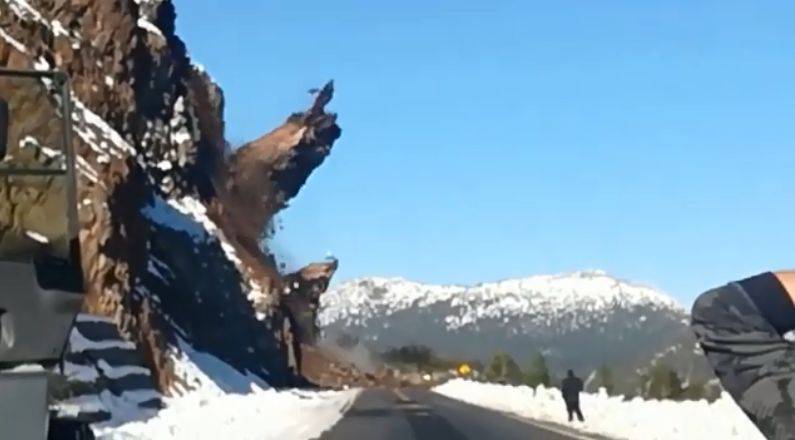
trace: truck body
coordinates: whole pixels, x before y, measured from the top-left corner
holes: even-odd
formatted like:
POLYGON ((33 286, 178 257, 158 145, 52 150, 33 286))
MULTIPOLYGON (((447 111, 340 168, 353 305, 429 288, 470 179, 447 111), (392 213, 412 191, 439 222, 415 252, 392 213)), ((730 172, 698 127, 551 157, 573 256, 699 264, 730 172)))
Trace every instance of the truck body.
POLYGON ((76 316, 83 304, 84 294, 79 245, 75 177, 75 155, 71 141, 71 109, 68 77, 59 71, 17 71, 0 69, 0 439, 46 439, 50 425, 47 388, 48 378, 58 367, 76 316))

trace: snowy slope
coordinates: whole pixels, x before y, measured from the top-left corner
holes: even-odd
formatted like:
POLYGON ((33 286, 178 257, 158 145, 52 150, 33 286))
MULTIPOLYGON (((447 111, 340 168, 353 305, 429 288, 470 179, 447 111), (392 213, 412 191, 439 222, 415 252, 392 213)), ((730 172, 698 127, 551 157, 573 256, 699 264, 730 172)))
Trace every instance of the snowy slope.
POLYGON ((136 363, 135 345, 122 337, 110 319, 94 315, 81 314, 71 336, 64 369, 65 376, 77 394, 58 401, 53 407, 60 416, 93 422, 92 428, 97 438, 110 440, 133 439, 155 440, 164 439, 210 440, 224 437, 238 439, 255 439, 272 438, 301 440, 315 438, 339 420, 357 394, 357 390, 337 391, 275 390, 253 373, 239 371, 212 354, 197 350, 180 337, 176 346, 168 352, 173 361, 177 379, 171 393, 174 397, 163 396, 154 389, 149 370, 136 363))
MULTIPOLYGON (((114 322, 106 317, 81 313, 78 317, 70 335, 64 358, 63 370, 55 369, 62 374, 69 387, 54 386, 54 407, 60 416, 95 422, 107 421, 118 415, 134 413, 140 416, 152 413, 162 406, 162 395, 157 391, 150 371, 137 351, 134 343, 124 338, 119 332, 114 322)), ((52 378, 56 384, 60 381, 56 378, 52 378)))
POLYGON ((316 392, 297 390, 276 390, 271 388, 257 376, 240 372, 209 353, 197 351, 180 339, 179 346, 172 354, 179 380, 175 390, 177 397, 163 397, 164 408, 158 411, 142 410, 128 405, 111 408, 112 420, 93 425, 93 430, 99 439, 115 440, 130 439, 154 440, 158 439, 195 440, 226 438, 246 440, 271 438, 303 440, 316 437, 339 420, 357 394, 357 390, 316 392))
POLYGON ((153 418, 137 421, 98 431, 98 438, 109 440, 158 440, 163 439, 182 440, 225 439, 246 440, 277 439, 286 440, 302 440, 316 438, 340 419, 358 391, 335 391, 313 392, 263 390, 246 394, 228 394, 209 399, 198 396, 184 397, 170 400, 167 407, 153 418))
POLYGON ((764 438, 726 392, 714 403, 703 401, 686 401, 682 402, 633 399, 624 401, 622 396, 608 397, 605 393, 581 394, 581 406, 585 419, 584 423, 576 422, 569 425, 560 392, 556 389, 519 387, 455 380, 434 388, 434 391, 449 397, 473 404, 539 421, 568 425, 583 432, 597 434, 617 439, 675 440, 727 439, 760 440, 764 438))
POLYGON ((469 286, 427 285, 396 278, 366 278, 338 285, 322 296, 320 324, 329 337, 342 333, 354 334, 377 350, 413 343, 429 345, 442 354, 486 360, 497 350, 505 350, 524 363, 536 352, 543 352, 555 367, 595 368, 603 363, 641 362, 667 347, 687 333, 687 313, 675 300, 652 288, 617 279, 601 271, 583 271, 561 275, 545 275, 469 286))

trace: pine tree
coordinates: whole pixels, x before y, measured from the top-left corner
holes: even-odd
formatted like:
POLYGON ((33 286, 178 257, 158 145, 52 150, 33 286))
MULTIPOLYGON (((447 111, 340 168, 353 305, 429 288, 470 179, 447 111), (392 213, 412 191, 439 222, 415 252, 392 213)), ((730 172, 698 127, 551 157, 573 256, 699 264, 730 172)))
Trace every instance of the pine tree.
POLYGON ((596 374, 596 378, 595 378, 597 387, 601 387, 605 388, 608 395, 612 395, 615 390, 615 383, 613 373, 609 366, 604 364, 598 368, 596 374))
POLYGON ((550 386, 550 373, 544 356, 539 352, 532 361, 525 375, 525 384, 531 387, 536 387, 539 385, 550 386))
POLYGON ((677 399, 682 395, 683 391, 681 380, 673 369, 663 364, 656 364, 651 369, 648 374, 646 383, 644 389, 644 397, 654 399, 677 399))
POLYGON ((699 400, 704 399, 709 397, 707 391, 706 386, 706 382, 702 381, 691 381, 682 391, 681 399, 692 400, 699 400))
POLYGON ((681 399, 683 392, 683 387, 682 382, 675 370, 669 370, 669 383, 670 389, 668 398, 677 400, 681 399))
POLYGON ((522 372, 515 360, 508 354, 504 352, 498 352, 493 358, 486 370, 485 374, 487 379, 491 381, 512 384, 517 384, 521 383, 522 377, 522 372))
POLYGON ((418 372, 429 369, 432 361, 435 357, 431 348, 423 345, 408 345, 397 348, 391 348, 382 354, 382 359, 387 362, 391 362, 407 364, 413 364, 418 372))

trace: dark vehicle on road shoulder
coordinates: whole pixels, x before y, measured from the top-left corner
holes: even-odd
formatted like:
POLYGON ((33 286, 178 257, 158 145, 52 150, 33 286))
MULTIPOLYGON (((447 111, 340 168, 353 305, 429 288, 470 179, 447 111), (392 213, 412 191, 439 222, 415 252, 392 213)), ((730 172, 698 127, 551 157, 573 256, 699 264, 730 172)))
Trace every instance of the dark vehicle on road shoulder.
POLYGON ((71 146, 70 90, 67 76, 59 72, 0 70, 0 439, 46 439, 51 426, 48 408, 48 375, 58 366, 76 316, 82 306, 84 294, 78 235, 74 153, 71 146))

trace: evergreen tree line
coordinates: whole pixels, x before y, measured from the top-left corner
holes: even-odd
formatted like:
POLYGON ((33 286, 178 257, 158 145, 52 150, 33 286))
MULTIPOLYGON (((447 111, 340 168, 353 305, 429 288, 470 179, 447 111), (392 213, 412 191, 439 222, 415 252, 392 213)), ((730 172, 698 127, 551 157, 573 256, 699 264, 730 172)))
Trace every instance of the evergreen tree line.
POLYGON ((552 379, 544 356, 539 353, 534 357, 527 369, 523 370, 511 356, 504 352, 498 352, 488 364, 483 372, 483 376, 486 381, 495 382, 513 385, 527 385, 533 387, 540 385, 547 386, 552 386, 552 379))
POLYGON ((473 370, 480 371, 483 369, 483 365, 480 361, 474 360, 452 359, 439 356, 428 346, 416 344, 390 348, 379 355, 382 361, 396 367, 408 367, 419 372, 428 372, 444 370, 454 370, 463 363, 467 363, 473 370))
MULTIPOLYGON (((444 358, 436 355, 432 349, 423 345, 408 345, 387 350, 381 354, 381 360, 394 366, 406 366, 419 372, 427 372, 454 369, 463 362, 467 362, 471 368, 479 373, 476 377, 483 381, 513 385, 559 387, 565 371, 560 371, 558 375, 551 373, 544 355, 540 353, 535 354, 529 364, 523 369, 510 354, 501 351, 496 353, 489 362, 484 365, 477 361, 468 361, 444 358)), ((689 400, 707 399, 711 401, 719 397, 719 388, 700 382, 685 383, 674 369, 664 364, 656 364, 639 374, 617 374, 615 369, 606 364, 601 366, 593 372, 577 372, 585 383, 588 391, 595 391, 603 388, 609 396, 621 395, 628 399, 635 397, 647 399, 689 400)))
MULTIPOLYGON (((712 401, 719 397, 719 388, 708 385, 705 381, 685 383, 674 369, 664 364, 656 364, 643 373, 619 377, 609 365, 603 365, 591 374, 582 378, 589 390, 595 391, 603 388, 609 396, 621 395, 628 399, 639 396, 644 399, 693 400, 706 399, 712 401)), ((498 352, 487 365, 484 371, 483 380, 512 385, 526 385, 532 387, 540 385, 547 387, 559 387, 564 375, 556 376, 550 373, 545 357, 539 353, 535 355, 526 369, 522 369, 508 353, 498 352)))

